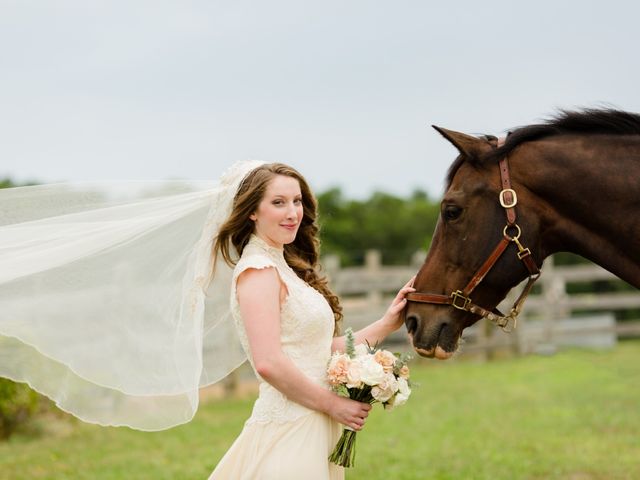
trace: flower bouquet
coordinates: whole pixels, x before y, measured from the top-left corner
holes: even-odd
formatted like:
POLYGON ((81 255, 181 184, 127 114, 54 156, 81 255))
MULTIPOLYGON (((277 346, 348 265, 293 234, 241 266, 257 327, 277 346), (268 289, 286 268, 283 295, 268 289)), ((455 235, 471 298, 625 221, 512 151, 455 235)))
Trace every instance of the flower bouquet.
MULTIPOLYGON (((354 334, 350 327, 345 333, 346 341, 346 353, 334 353, 330 359, 327 371, 327 379, 333 391, 342 396, 366 403, 373 404, 378 402, 388 409, 404 404, 410 395, 409 369, 407 365, 410 356, 397 354, 373 346, 362 344, 354 346, 354 334)), ((350 467, 354 465, 356 432, 345 426, 344 430, 329 459, 332 463, 345 467, 350 467)))

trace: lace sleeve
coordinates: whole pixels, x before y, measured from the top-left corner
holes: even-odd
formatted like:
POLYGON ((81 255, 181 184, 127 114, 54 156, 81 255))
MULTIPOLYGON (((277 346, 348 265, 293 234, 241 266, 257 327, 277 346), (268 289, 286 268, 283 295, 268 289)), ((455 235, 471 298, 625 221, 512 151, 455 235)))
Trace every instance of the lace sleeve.
POLYGON ((254 370, 256 376, 260 381, 262 379, 255 369, 253 358, 250 348, 245 326, 241 314, 237 294, 237 280, 242 273, 249 269, 255 269, 276 268, 277 272, 277 267, 274 261, 267 256, 258 254, 252 254, 247 256, 243 256, 238 262, 234 270, 232 280, 230 296, 230 304, 232 314, 238 335, 243 348, 254 370))
POLYGON ((238 262, 233 273, 231 293, 232 305, 237 305, 237 281, 240 275, 248 269, 256 269, 275 268, 277 272, 277 267, 274 261, 266 255, 253 254, 251 255, 242 257, 238 262))

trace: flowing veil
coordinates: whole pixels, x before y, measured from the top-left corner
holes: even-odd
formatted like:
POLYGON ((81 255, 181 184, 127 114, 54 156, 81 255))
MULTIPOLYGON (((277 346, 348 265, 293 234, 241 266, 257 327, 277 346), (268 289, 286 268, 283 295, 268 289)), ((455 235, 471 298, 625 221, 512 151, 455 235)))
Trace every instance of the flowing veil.
POLYGON ((28 385, 52 399, 62 409, 88 422, 153 431, 188 422, 198 409, 198 389, 221 379, 246 360, 228 310, 232 269, 219 259, 212 282, 208 282, 212 267, 211 244, 221 224, 228 217, 237 188, 244 177, 263 162, 249 161, 233 165, 218 183, 207 184, 178 181, 59 184, 0 189, 0 375, 28 385))

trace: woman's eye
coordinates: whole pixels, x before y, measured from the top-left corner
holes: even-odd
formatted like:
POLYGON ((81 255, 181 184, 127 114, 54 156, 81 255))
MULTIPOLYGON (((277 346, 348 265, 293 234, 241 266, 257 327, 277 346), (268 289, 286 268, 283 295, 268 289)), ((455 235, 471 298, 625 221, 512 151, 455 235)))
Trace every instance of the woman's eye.
POLYGON ((298 205, 302 203, 302 199, 296 199, 295 198, 294 203, 298 205))
POLYGON ((455 219, 459 218, 462 213, 463 209, 461 207, 454 205, 448 205, 444 208, 443 215, 445 219, 445 220, 450 221, 457 220, 455 219))

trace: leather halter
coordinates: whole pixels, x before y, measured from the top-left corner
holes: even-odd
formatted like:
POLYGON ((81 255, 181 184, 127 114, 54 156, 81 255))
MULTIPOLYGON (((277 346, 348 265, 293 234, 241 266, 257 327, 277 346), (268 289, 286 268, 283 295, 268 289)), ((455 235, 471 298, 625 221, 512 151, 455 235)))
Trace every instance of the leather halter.
POLYGON ((410 302, 450 305, 454 308, 472 313, 488 319, 508 332, 512 331, 516 326, 518 314, 535 281, 540 277, 540 271, 528 248, 523 247, 519 239, 522 231, 516 222, 516 213, 517 197, 516 193, 511 187, 507 157, 503 157, 499 163, 502 189, 498 199, 506 214, 507 222, 503 230, 503 237, 493 251, 462 290, 455 290, 448 295, 431 293, 413 292, 406 295, 406 299, 410 302), (528 281, 524 289, 514 304, 508 315, 504 315, 498 310, 490 311, 473 303, 470 296, 473 291, 484 278, 512 242, 516 245, 518 258, 523 262, 529 273, 528 281), (513 327, 509 326, 510 320, 513 320, 513 327))

